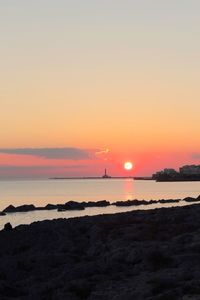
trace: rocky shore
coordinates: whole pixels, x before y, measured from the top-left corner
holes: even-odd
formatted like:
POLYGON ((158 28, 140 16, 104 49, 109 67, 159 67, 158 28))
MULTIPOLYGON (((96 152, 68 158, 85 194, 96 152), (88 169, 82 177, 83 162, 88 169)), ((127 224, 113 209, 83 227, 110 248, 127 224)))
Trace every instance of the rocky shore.
POLYGON ((37 222, 30 225, 21 225, 13 229, 10 225, 0 232, 0 300, 12 299, 77 300, 81 299, 96 300, 141 300, 145 299, 154 300, 179 300, 200 299, 200 204, 194 204, 189 206, 172 208, 163 208, 145 211, 137 211, 118 214, 37 222))
POLYGON ((106 200, 96 201, 83 202, 69 201, 63 204, 47 204, 46 206, 40 207, 36 207, 35 205, 31 204, 27 205, 27 204, 15 207, 16 206, 10 205, 7 207, 1 212, 0 211, 0 216, 3 216, 10 213, 24 212, 28 212, 42 210, 55 210, 59 211, 78 210, 83 210, 88 207, 106 207, 112 205, 114 205, 118 207, 139 206, 144 205, 159 204, 172 203, 178 203, 182 201, 187 202, 196 202, 200 201, 200 196, 196 197, 198 198, 188 197, 187 197, 183 199, 168 199, 152 200, 146 201, 148 200, 136 200, 138 199, 123 201, 119 201, 111 203, 110 202, 106 200))

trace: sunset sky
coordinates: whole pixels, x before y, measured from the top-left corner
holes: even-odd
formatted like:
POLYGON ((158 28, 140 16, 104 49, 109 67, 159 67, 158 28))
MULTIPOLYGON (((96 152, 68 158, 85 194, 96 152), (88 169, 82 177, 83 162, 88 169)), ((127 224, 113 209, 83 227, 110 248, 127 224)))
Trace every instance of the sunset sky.
POLYGON ((0 0, 0 36, 1 40, 0 91, 1 116, 0 121, 0 178, 102 175, 106 166, 111 175, 150 175, 154 172, 165 167, 178 167, 185 164, 200 164, 200 38, 200 0, 194 0, 124 0, 117 1, 73 0, 0 0), (125 171, 122 164, 126 161, 131 161, 134 165, 133 171, 125 171))

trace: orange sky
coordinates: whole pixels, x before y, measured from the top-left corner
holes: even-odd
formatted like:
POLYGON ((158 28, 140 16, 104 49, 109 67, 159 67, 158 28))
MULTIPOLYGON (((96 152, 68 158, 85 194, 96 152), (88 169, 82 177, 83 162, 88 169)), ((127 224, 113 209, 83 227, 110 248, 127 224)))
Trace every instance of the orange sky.
POLYGON ((0 93, 1 108, 0 129, 0 149, 31 148, 70 148, 85 149, 94 154, 88 159, 50 159, 35 155, 0 153, 0 177, 24 176, 81 175, 101 175, 106 166, 113 175, 124 175, 123 162, 130 159, 135 165, 133 172, 136 175, 148 175, 163 167, 178 167, 184 164, 200 164, 200 123, 199 119, 200 103, 199 75, 200 65, 199 52, 200 4, 196 1, 184 2, 180 9, 180 2, 176 0, 164 3, 131 1, 116 2, 114 7, 110 1, 84 1, 84 5, 78 0, 78 5, 69 1, 55 1, 29 2, 22 0, 18 2, 4 2, 0 4, 0 31, 2 38, 2 61, 0 73, 1 88, 0 93), (94 153, 109 148, 109 154, 100 157, 94 153))

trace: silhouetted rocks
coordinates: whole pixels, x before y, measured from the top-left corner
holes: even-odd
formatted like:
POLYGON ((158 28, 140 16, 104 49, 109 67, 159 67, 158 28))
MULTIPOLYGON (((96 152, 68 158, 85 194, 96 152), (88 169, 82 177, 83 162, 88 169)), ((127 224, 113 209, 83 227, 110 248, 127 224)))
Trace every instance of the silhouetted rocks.
POLYGON ((191 197, 187 197, 183 199, 183 201, 190 202, 200 201, 200 199, 191 197))
POLYGON ((4 212, 0 212, 0 216, 5 216, 7 214, 4 212))
POLYGON ((181 201, 181 199, 161 199, 157 201, 159 202, 157 203, 163 203, 161 204, 168 203, 177 203, 181 201))
MULTIPOLYGON (((2 216, 6 213, 28 212, 38 210, 56 210, 60 211, 77 210, 84 210, 85 208, 92 207, 106 207, 112 205, 114 205, 118 207, 141 206, 141 205, 162 204, 177 203, 181 201, 182 200, 180 199, 168 199, 152 200, 146 201, 148 200, 139 200, 135 199, 133 200, 121 201, 117 201, 111 204, 109 201, 105 200, 95 201, 83 202, 69 201, 64 204, 47 204, 46 206, 42 207, 36 207, 32 204, 28 205, 23 205, 16 207, 12 205, 10 205, 6 208, 4 209, 2 213, 0 211, 0 217, 2 214, 2 216)), ((198 198, 188 197, 184 198, 182 201, 191 202, 195 202, 200 201, 200 196, 196 197, 198 198)))
POLYGON ((63 205, 58 205, 58 209, 59 207, 64 209, 67 210, 84 210, 85 208, 83 204, 78 202, 72 201, 70 201, 68 202, 63 205))
POLYGON ((200 219, 200 204, 188 205, 190 206, 171 208, 164 208, 145 211, 139 211, 117 214, 38 222, 28 225, 21 225, 13 229, 11 225, 6 224, 5 229, 0 232, 0 299, 4 300, 13 299, 32 300, 37 299, 104 300, 144 300, 169 299, 179 300, 200 299, 200 241, 199 237, 200 219))
POLYGON ((65 203, 65 208, 68 210, 84 210, 85 208, 83 204, 78 202, 72 201, 68 201, 70 202, 65 203))
POLYGON ((168 199, 152 200, 147 201, 145 200, 140 200, 134 199, 136 200, 119 201, 113 203, 113 205, 120 206, 131 206, 148 205, 160 203, 162 204, 169 203, 177 203, 181 200, 179 199, 168 199))
POLYGON ((135 200, 119 201, 113 203, 113 205, 115 205, 121 207, 137 206, 142 205, 147 205, 152 204, 157 202, 153 200, 152 199, 150 203, 150 201, 140 200, 135 199, 135 200))
POLYGON ((48 204, 44 207, 46 210, 50 210, 57 209, 57 205, 49 204, 48 204))
POLYGON ((16 208, 12 205, 10 205, 4 209, 3 212, 7 213, 11 213, 15 212, 16 208))
POLYGON ((32 205, 23 205, 16 207, 12 205, 9 205, 7 208, 3 210, 3 212, 8 213, 24 212, 27 212, 36 210, 36 207, 35 206, 31 204, 32 205))
POLYGON ((101 200, 99 201, 93 202, 91 201, 87 202, 83 202, 81 203, 85 206, 83 207, 106 207, 110 205, 110 202, 105 200, 101 200))
POLYGON ((11 224, 10 223, 6 223, 4 226, 4 230, 7 231, 11 231, 13 229, 11 224))
POLYGON ((69 201, 64 204, 47 204, 46 206, 42 207, 36 207, 32 204, 28 205, 24 205, 16 207, 12 205, 10 205, 6 208, 3 210, 2 214, 0 212, 0 216, 2 215, 2 216, 6 214, 4 213, 9 213, 26 212, 38 210, 53 210, 57 209, 58 211, 77 210, 83 210, 87 207, 105 207, 110 205, 110 202, 105 200, 100 200, 102 201, 93 202, 91 201, 87 202, 83 202, 69 201))

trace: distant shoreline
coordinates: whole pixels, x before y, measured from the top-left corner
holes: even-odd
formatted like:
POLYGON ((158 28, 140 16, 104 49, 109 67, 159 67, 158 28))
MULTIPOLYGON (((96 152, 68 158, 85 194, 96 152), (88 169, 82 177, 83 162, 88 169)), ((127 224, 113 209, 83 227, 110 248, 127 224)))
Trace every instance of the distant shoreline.
POLYGON ((160 178, 156 179, 152 177, 142 177, 124 176, 116 176, 114 177, 106 177, 108 178, 100 177, 57 177, 47 178, 50 180, 104 180, 121 179, 125 179, 142 180, 150 180, 158 182, 195 182, 200 181, 200 178, 160 178))
POLYGON ((84 179, 82 180, 93 179, 102 179, 106 180, 115 179, 126 179, 143 180, 155 180, 151 177, 141 177, 125 176, 118 176, 103 178, 105 177, 92 177, 88 176, 90 177, 52 177, 48 179, 53 180, 77 180, 84 179))

